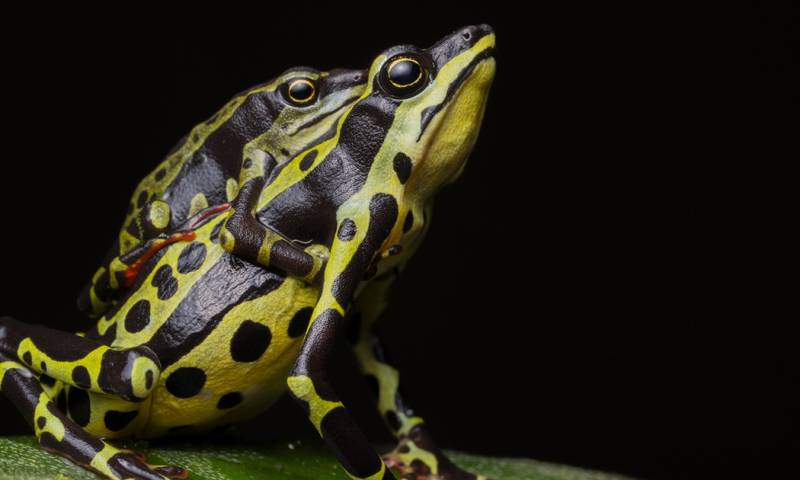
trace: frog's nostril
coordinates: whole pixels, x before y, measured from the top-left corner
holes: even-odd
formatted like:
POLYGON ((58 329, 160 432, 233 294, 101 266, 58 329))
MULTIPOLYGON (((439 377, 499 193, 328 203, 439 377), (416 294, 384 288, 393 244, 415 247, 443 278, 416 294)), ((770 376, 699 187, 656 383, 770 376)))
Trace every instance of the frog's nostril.
POLYGON ((470 39, 472 36, 471 32, 469 30, 465 30, 467 31, 462 32, 462 37, 466 40, 470 40, 470 39))

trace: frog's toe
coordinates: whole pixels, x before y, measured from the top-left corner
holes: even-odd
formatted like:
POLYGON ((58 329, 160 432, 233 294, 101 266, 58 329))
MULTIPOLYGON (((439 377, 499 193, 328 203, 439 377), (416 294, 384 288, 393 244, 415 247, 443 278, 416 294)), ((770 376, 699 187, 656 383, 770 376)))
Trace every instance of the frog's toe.
POLYGON ((189 472, 185 468, 177 466, 172 466, 167 465, 163 466, 158 466, 154 468, 159 473, 171 479, 185 479, 189 477, 189 472))
POLYGON ((463 470, 451 463, 447 462, 439 467, 438 472, 434 473, 429 466, 419 459, 413 459, 409 464, 399 455, 397 450, 382 456, 387 467, 393 470, 401 480, 491 480, 486 477, 470 473, 463 470))
POLYGON ((113 456, 108 462, 109 469, 113 475, 111 478, 117 478, 122 479, 133 478, 147 480, 184 479, 188 477, 188 471, 184 468, 173 466, 152 466, 147 464, 143 459, 143 455, 134 453, 125 452, 113 456))

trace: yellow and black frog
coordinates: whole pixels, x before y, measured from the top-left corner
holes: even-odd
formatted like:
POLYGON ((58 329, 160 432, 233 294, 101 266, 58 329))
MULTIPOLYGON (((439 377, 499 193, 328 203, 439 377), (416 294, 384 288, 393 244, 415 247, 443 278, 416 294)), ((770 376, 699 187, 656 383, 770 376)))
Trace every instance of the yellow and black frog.
MULTIPOLYGON (((115 447, 103 439, 132 436, 149 439, 175 433, 202 432, 251 417, 268 408, 287 388, 352 478, 377 480, 394 478, 393 467, 405 478, 480 479, 458 468, 435 446, 422 419, 414 415, 400 397, 398 372, 385 361, 372 327, 384 309, 386 292, 420 243, 428 227, 433 199, 442 186, 459 177, 477 138, 494 72, 494 32, 486 25, 462 28, 426 50, 404 45, 382 52, 358 82, 349 71, 350 87, 361 89, 357 97, 330 109, 331 124, 326 133, 272 163, 265 154, 244 154, 234 194, 218 190, 221 178, 235 178, 231 171, 217 177, 215 187, 208 190, 195 186, 179 202, 170 204, 170 225, 154 234, 161 242, 134 261, 129 286, 109 308, 97 304, 103 315, 88 333, 73 335, 4 318, 0 320, 0 388, 32 425, 42 447, 109 478, 183 478, 188 472, 177 466, 150 466, 139 455, 115 447), (347 319, 357 322, 356 355, 377 392, 377 407, 398 440, 397 448, 383 457, 376 453, 337 395, 328 375, 332 348, 347 319), (201 192, 207 200, 191 202, 201 192), (259 162, 253 174, 243 173, 259 162)), ((139 189, 149 193, 137 208, 146 213, 151 193, 145 181, 139 189)), ((128 247, 131 251, 148 242, 143 235, 128 247)), ((274 155, 275 148, 265 144, 257 150, 274 155)))

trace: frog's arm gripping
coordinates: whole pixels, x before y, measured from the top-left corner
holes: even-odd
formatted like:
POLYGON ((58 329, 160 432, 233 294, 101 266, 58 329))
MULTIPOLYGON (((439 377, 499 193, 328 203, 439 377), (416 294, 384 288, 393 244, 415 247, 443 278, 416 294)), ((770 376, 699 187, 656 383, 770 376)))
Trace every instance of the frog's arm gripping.
POLYGON ((91 435, 64 414, 43 388, 43 381, 27 367, 0 353, 0 391, 13 403, 33 429, 40 446, 44 449, 64 457, 76 464, 110 479, 124 479, 135 478, 149 480, 180 479, 188 477, 188 472, 183 468, 171 466, 150 466, 145 463, 143 457, 126 450, 121 450, 102 440, 91 435))
POLYGON ((22 364, 25 368, 72 386, 92 392, 111 395, 128 401, 139 402, 147 398, 159 379, 161 367, 157 355, 144 345, 128 349, 115 349, 94 340, 36 325, 25 324, 8 317, 1 317, 0 322, 0 355, 22 364))
POLYGON ((447 480, 486 480, 486 477, 473 474, 460 469, 437 447, 422 418, 414 414, 400 394, 399 372, 387 362, 380 340, 374 332, 375 323, 385 309, 387 295, 396 277, 395 272, 372 280, 356 300, 353 316, 354 326, 358 327, 358 336, 355 340, 354 350, 360 366, 376 396, 376 406, 385 423, 398 441, 397 446, 383 458, 387 465, 398 469, 411 478, 441 478, 447 480))
POLYGON ((247 180, 242 187, 233 203, 233 210, 220 234, 220 243, 225 250, 249 261, 267 267, 273 267, 284 271, 289 275, 311 283, 320 283, 326 259, 320 255, 303 250, 276 232, 264 226, 255 218, 255 207, 265 183, 263 176, 247 180))
POLYGON ((344 313, 354 294, 356 287, 366 272, 370 263, 396 222, 398 210, 395 198, 384 194, 377 194, 370 199, 369 211, 352 217, 360 234, 346 240, 334 238, 330 258, 326 268, 320 298, 315 308, 299 355, 287 380, 292 397, 303 407, 312 423, 334 453, 350 477, 357 479, 382 480, 395 478, 359 428, 336 394, 328 376, 328 367, 338 331, 342 328, 344 313))

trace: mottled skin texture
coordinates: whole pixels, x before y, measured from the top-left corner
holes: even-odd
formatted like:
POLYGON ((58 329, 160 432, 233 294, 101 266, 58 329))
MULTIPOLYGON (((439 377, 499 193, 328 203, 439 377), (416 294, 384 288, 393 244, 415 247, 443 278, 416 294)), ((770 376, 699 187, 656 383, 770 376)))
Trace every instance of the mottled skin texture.
MULTIPOLYGON (((144 437, 208 431, 259 414, 288 389, 352 478, 377 480, 395 478, 388 464, 406 478, 476 479, 450 462, 435 445, 422 419, 414 415, 398 394, 398 372, 387 363, 372 327, 382 313, 389 288, 427 232, 433 198, 441 187, 458 178, 476 140, 494 70, 494 35, 486 25, 461 29, 425 51, 403 44, 376 57, 368 73, 348 72, 302 79, 317 82, 340 76, 343 91, 359 90, 357 97, 319 108, 306 104, 282 133, 248 123, 255 121, 252 112, 238 112, 259 87, 238 97, 205 125, 219 125, 227 118, 242 118, 231 125, 228 141, 216 143, 206 127, 198 126, 183 145, 140 185, 119 240, 84 298, 84 306, 101 318, 85 335, 73 335, 0 318, 0 387, 32 425, 43 447, 110 478, 181 478, 188 473, 179 467, 151 466, 132 452, 121 451, 99 438, 144 437), (382 457, 377 454, 339 399, 327 373, 332 349, 349 315, 355 324, 354 349, 364 372, 375 389, 378 409, 398 441, 396 449, 382 457), (311 130, 328 121, 326 131, 295 142, 286 131, 311 130)), ((271 84, 270 97, 285 104, 296 72, 271 84)), ((326 89, 322 87, 308 102, 324 103, 326 89)), ((281 113, 273 111, 265 122, 281 124, 281 113)), ((305 83, 294 92, 308 94, 305 83)))
MULTIPOLYGON (((78 299, 79 308, 92 317, 98 317, 117 299, 118 291, 130 286, 125 272, 145 255, 169 244, 172 230, 172 239, 184 240, 180 226, 185 226, 188 219, 204 209, 232 201, 243 185, 251 181, 263 182, 277 166, 288 161, 299 152, 329 136, 343 110, 353 103, 364 90, 366 72, 340 69, 325 73, 302 67, 288 70, 274 80, 251 88, 237 95, 207 121, 198 125, 178 143, 162 162, 138 185, 131 198, 128 211, 117 240, 109 250, 103 263, 78 299), (295 96, 289 89, 302 84, 311 88, 298 93, 311 95, 307 98, 295 96)), ((320 260, 305 254, 310 262, 319 264, 320 260)), ((300 257, 303 249, 292 246, 300 257)))

